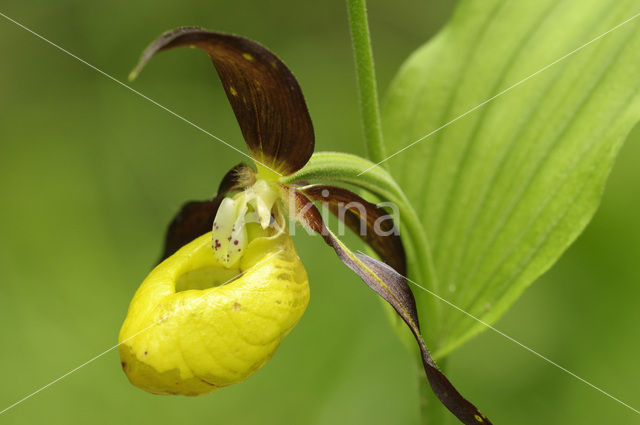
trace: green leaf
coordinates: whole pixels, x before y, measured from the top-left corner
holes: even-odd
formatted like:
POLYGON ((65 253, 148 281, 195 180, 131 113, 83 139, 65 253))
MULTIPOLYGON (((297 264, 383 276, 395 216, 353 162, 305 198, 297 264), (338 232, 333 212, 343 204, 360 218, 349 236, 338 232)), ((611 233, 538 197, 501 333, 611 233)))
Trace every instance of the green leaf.
MULTIPOLYGON (((533 281, 549 269, 586 226, 598 206, 606 180, 618 150, 640 116, 640 18, 631 20, 388 160, 390 170, 418 212, 433 251, 438 294, 488 323, 494 323, 533 281)), ((558 0, 470 0, 462 1, 447 28, 408 59, 393 82, 382 112, 388 153, 397 152, 639 13, 640 1, 558 0)), ((441 308, 436 358, 443 356, 486 327, 453 309, 441 308)), ((431 295, 416 290, 419 313, 425 316, 431 295)))

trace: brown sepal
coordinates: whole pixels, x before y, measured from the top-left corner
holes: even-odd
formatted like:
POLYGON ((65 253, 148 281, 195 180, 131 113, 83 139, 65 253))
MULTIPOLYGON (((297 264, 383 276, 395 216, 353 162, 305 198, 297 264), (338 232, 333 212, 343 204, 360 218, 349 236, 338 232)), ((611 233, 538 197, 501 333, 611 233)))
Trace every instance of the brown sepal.
POLYGON ((253 159, 258 163, 282 175, 288 175, 302 168, 312 155, 314 148, 314 133, 312 124, 300 86, 291 72, 278 57, 267 49, 255 42, 238 36, 213 32, 195 27, 184 27, 167 32, 154 41, 143 53, 138 64, 132 72, 130 78, 135 78, 153 55, 158 52, 182 46, 199 48, 209 55, 219 75, 253 159))

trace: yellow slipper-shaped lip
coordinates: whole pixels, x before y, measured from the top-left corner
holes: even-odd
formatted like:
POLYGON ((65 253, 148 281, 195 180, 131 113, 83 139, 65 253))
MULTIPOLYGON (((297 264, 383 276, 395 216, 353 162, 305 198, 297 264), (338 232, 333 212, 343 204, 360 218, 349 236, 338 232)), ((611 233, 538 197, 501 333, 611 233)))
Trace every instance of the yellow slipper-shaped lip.
POLYGON ((309 291, 307 274, 296 252, 290 237, 286 232, 274 237, 260 237, 249 242, 241 259, 234 268, 225 268, 216 260, 211 245, 211 233, 201 236, 183 247, 155 268, 143 282, 133 298, 119 336, 119 347, 122 366, 132 384, 152 393, 167 394, 200 395, 245 380, 271 358, 280 343, 300 319, 308 303, 309 291))

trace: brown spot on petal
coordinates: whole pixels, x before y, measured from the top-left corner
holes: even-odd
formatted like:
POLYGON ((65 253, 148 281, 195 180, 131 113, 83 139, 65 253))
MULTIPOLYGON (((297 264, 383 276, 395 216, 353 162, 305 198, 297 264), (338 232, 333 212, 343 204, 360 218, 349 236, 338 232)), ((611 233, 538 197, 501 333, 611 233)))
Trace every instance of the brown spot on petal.
POLYGON ((233 307, 234 310, 237 311, 241 310, 242 306, 238 302, 234 302, 233 307))

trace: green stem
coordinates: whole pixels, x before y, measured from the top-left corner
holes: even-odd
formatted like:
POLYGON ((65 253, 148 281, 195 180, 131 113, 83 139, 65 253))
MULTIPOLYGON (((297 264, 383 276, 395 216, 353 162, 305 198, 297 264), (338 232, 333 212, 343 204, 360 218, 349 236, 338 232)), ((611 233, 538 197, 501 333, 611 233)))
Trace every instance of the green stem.
POLYGON ((348 16, 354 54, 361 114, 365 141, 368 157, 376 163, 382 161, 386 158, 381 123, 374 64, 367 18, 366 0, 347 0, 348 16))

